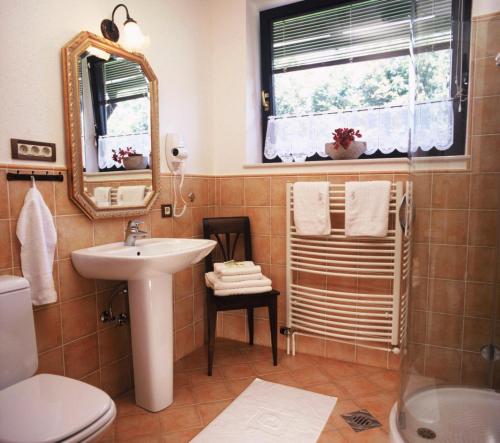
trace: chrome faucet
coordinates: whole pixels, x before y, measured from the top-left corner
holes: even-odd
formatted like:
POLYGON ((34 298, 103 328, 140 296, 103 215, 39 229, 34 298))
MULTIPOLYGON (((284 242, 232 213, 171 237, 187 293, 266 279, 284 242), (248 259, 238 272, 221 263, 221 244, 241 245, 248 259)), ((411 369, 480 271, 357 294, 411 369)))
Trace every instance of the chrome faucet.
POLYGON ((125 232, 125 237, 124 246, 135 246, 136 238, 142 238, 146 237, 148 233, 139 229, 139 225, 145 223, 140 221, 134 220, 129 220, 125 232))

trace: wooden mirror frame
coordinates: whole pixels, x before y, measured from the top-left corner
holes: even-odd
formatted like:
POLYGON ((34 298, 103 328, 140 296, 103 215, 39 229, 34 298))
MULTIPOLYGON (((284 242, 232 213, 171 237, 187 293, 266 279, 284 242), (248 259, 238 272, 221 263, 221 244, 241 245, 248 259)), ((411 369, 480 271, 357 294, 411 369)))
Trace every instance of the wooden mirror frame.
POLYGON ((68 179, 69 195, 72 201, 91 219, 99 219, 117 217, 131 217, 143 215, 149 211, 159 195, 160 185, 159 119, 158 104, 158 83, 155 74, 143 54, 128 52, 118 44, 85 31, 80 33, 62 48, 62 60, 64 103, 64 113, 66 148, 68 167, 68 179), (80 123, 80 97, 78 83, 78 58, 90 45, 113 55, 125 58, 140 65, 150 84, 150 129, 151 135, 152 181, 153 191, 143 207, 122 206, 114 208, 98 208, 89 198, 85 196, 84 189, 81 134, 82 129, 80 123))

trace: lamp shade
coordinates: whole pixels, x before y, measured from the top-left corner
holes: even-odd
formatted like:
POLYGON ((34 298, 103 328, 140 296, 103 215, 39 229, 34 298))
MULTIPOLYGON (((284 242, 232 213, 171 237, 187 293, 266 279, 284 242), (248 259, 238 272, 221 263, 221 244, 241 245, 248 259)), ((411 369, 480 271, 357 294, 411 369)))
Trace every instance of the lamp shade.
POLYGON ((127 20, 124 26, 119 43, 126 49, 132 52, 139 52, 148 46, 149 46, 149 37, 145 36, 136 22, 132 20, 127 20))

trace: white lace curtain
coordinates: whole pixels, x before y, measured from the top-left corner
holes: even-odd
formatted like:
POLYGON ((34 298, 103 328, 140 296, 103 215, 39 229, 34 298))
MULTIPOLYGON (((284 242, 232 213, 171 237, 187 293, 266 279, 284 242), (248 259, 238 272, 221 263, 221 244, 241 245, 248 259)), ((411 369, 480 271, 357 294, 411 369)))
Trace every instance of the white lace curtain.
POLYGON ((136 134, 119 136, 100 136, 98 140, 98 156, 99 168, 103 169, 115 166, 119 167, 123 165, 115 162, 112 157, 113 155, 112 149, 118 152, 119 148, 124 149, 127 147, 132 147, 136 153, 142 154, 147 157, 151 151, 151 135, 148 133, 144 133, 140 134, 136 134))
POLYGON ((434 147, 444 151, 453 144, 453 104, 451 100, 421 103, 415 106, 413 117, 408 106, 383 107, 370 109, 285 117, 269 117, 264 152, 266 159, 272 159, 278 156, 285 162, 295 161, 300 162, 315 154, 326 157, 325 143, 333 141, 332 133, 336 128, 343 127, 359 129, 363 136, 358 140, 367 142, 367 156, 378 151, 387 154, 396 150, 402 153, 408 153, 410 128, 413 130, 412 152, 418 148, 427 151, 434 147))

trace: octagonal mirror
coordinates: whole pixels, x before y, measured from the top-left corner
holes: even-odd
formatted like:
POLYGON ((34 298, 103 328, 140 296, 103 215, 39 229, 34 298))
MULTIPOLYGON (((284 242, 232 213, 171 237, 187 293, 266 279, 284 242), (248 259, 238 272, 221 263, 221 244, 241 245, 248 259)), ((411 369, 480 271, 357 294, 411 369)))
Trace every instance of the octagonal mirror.
POLYGON ((158 102, 157 79, 145 57, 141 54, 128 52, 117 44, 88 32, 81 32, 62 49, 66 136, 68 167, 68 182, 70 198, 91 218, 130 217, 143 214, 150 209, 159 192, 159 155, 158 102))

